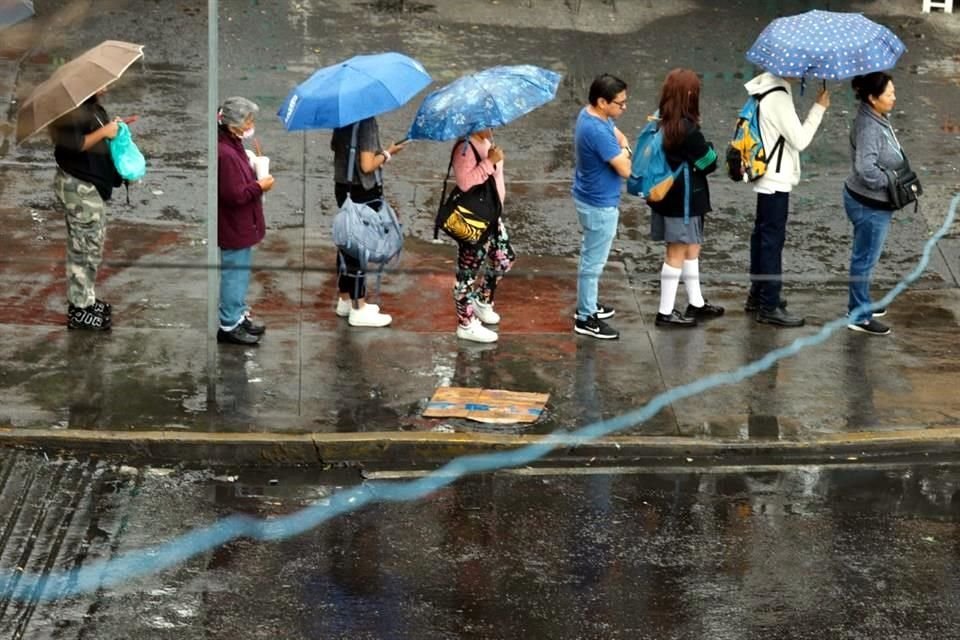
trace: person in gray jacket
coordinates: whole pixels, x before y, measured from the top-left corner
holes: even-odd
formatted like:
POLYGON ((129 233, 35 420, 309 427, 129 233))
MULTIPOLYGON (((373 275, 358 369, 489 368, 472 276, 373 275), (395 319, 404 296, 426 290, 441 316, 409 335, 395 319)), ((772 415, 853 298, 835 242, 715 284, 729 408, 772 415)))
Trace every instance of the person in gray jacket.
POLYGON ((898 171, 907 166, 905 156, 888 118, 896 102, 895 88, 891 76, 883 72, 875 72, 853 78, 851 86, 861 102, 850 133, 852 171, 844 183, 843 198, 846 213, 853 226, 848 305, 849 329, 873 335, 887 335, 891 329, 876 319, 886 314, 886 309, 873 307, 870 295, 870 283, 873 270, 881 254, 895 207, 888 196, 889 177, 885 170, 898 171))

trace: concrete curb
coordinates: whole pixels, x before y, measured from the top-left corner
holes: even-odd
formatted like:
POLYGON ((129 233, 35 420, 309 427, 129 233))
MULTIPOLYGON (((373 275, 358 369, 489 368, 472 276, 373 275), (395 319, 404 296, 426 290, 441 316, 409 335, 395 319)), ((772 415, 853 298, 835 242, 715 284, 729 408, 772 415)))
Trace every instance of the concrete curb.
MULTIPOLYGON (((511 450, 541 441, 542 436, 420 432, 324 433, 205 433, 162 431, 141 431, 125 432, 2 428, 0 432, 0 446, 54 452, 93 453, 124 456, 154 461, 252 465, 345 464, 397 468, 420 468, 436 466, 459 456, 511 450)), ((669 466, 790 465, 927 459, 934 461, 960 461, 960 427, 917 430, 828 434, 807 440, 775 441, 704 440, 686 437, 638 436, 609 437, 579 446, 558 446, 543 461, 549 465, 582 465, 599 461, 621 465, 669 466)))

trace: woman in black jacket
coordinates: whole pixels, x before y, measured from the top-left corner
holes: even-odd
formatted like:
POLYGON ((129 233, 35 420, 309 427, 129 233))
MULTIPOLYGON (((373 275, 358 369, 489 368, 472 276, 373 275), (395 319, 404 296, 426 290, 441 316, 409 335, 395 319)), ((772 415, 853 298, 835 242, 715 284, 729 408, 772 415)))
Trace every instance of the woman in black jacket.
POLYGON ((666 76, 660 95, 659 115, 664 147, 668 162, 673 169, 683 168, 669 193, 663 200, 651 203, 651 239, 666 242, 665 260, 661 270, 661 297, 655 325, 666 327, 693 327, 698 320, 722 315, 725 309, 708 303, 702 296, 699 277, 699 255, 703 239, 704 215, 711 210, 707 175, 717 168, 717 156, 712 145, 706 141, 700 130, 699 96, 701 83, 695 72, 687 69, 675 69, 666 76), (682 277, 689 301, 685 314, 674 309, 676 293, 682 277))

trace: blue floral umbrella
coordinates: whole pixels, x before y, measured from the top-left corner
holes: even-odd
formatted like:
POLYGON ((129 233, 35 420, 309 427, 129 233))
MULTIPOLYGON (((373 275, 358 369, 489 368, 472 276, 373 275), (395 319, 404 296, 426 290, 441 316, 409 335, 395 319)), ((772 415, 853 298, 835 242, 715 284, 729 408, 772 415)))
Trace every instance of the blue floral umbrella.
POLYGON ((906 49, 901 40, 887 28, 857 13, 847 13, 812 10, 801 14, 777 19, 767 26, 746 54, 747 60, 780 77, 802 77, 809 76, 822 79, 840 80, 863 74, 892 68, 906 49))
POLYGON ((428 95, 420 106, 407 135, 411 139, 426 139, 440 141, 464 137, 476 131, 502 126, 526 114, 554 98, 561 77, 558 73, 531 65, 514 65, 494 67, 461 77, 452 83, 428 95))
POLYGON ((431 77, 419 62, 403 54, 391 52, 380 54, 355 56, 343 62, 320 69, 308 79, 293 89, 279 109, 278 114, 287 130, 337 128, 399 108, 430 83, 431 77))

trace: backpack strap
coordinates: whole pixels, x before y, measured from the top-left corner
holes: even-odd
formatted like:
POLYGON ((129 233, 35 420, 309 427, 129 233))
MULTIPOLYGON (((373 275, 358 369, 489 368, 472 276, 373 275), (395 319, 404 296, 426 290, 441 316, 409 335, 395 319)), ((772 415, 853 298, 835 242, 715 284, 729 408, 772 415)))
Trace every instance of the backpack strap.
MULTIPOLYGON (((778 155, 776 169, 778 173, 781 171, 782 161, 785 144, 785 137, 781 134, 767 155, 768 163, 775 153, 778 155)), ((757 119, 759 125, 760 113, 760 103, 762 99, 772 93, 780 91, 787 93, 786 87, 778 86, 754 96, 757 101, 757 119)), ((762 127, 761 130, 760 128, 762 138, 762 127)))
MULTIPOLYGON (((347 181, 349 185, 353 185, 354 169, 358 161, 357 154, 358 132, 360 124, 358 120, 352 127, 350 145, 348 158, 347 181)), ((382 177, 380 167, 374 171, 375 181, 378 186, 382 186, 382 177)))

